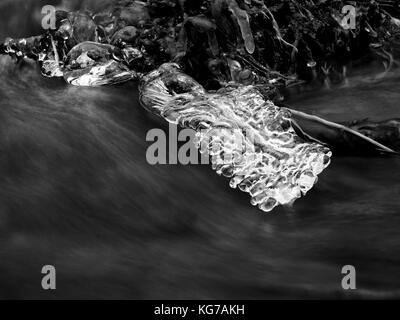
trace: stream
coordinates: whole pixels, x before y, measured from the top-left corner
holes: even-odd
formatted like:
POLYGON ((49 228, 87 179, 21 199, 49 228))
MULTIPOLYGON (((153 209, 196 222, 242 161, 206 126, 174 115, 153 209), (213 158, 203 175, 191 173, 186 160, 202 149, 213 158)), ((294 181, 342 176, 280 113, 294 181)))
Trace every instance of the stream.
MULTIPOLYGON (((333 156, 332 163, 320 176, 317 185, 291 207, 279 207, 268 215, 249 205, 249 195, 229 188, 228 180, 218 176, 206 165, 169 165, 151 166, 146 161, 146 132, 161 125, 148 116, 138 103, 138 83, 132 82, 112 87, 86 88, 69 86, 61 80, 43 78, 35 64, 14 65, 9 58, 0 57, 0 298, 47 299, 83 298, 100 299, 180 299, 353 298, 400 298, 400 160, 396 158, 333 156), (57 271, 57 290, 51 292, 41 289, 41 270, 44 265, 54 265, 57 271), (353 265, 357 271, 357 291, 344 291, 341 285, 343 265, 353 265)), ((346 121, 365 118, 381 120, 399 116, 399 78, 394 76, 380 81, 366 82, 361 77, 350 79, 350 87, 292 94, 287 103, 297 109, 316 114, 333 121, 346 121)), ((0 23, 1 37, 10 31, 0 23)))

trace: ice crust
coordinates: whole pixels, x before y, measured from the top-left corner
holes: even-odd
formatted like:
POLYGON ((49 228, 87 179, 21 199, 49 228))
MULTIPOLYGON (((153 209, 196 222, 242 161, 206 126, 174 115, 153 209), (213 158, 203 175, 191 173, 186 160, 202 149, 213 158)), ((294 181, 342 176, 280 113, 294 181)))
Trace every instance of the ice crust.
POLYGON ((163 65, 143 78, 141 85, 141 104, 148 110, 171 123, 196 130, 196 147, 210 156, 212 167, 217 173, 230 179, 230 186, 250 194, 252 204, 267 212, 272 211, 276 206, 292 204, 295 200, 306 194, 316 183, 319 175, 330 163, 331 151, 324 146, 302 140, 291 127, 291 116, 288 110, 279 108, 264 98, 253 86, 243 86, 228 88, 215 92, 206 92, 203 87, 190 77, 181 72, 178 65, 169 63, 163 65))

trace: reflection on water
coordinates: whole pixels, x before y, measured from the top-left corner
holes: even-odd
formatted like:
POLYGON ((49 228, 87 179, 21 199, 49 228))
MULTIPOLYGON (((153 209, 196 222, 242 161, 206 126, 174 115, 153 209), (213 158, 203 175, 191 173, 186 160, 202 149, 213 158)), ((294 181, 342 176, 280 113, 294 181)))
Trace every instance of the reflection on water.
MULTIPOLYGON (((76 88, 57 81, 42 78, 33 65, 15 66, 6 58, 1 58, 0 66, 0 298, 265 298, 294 297, 365 298, 400 297, 400 230, 400 160, 334 156, 332 165, 322 174, 316 187, 292 208, 279 208, 272 214, 264 214, 248 205, 248 196, 227 187, 225 178, 216 176, 208 166, 151 166, 146 163, 146 134, 149 129, 159 125, 148 118, 137 103, 137 83, 105 88, 76 88), (57 292, 43 292, 40 287, 42 265, 51 264, 57 268, 57 292), (341 290, 341 267, 350 263, 357 268, 357 291, 350 293, 341 290)), ((297 107, 339 121, 365 117, 380 119, 398 116, 398 80, 391 79, 377 84, 360 85, 339 91, 305 95, 289 102, 297 107)))

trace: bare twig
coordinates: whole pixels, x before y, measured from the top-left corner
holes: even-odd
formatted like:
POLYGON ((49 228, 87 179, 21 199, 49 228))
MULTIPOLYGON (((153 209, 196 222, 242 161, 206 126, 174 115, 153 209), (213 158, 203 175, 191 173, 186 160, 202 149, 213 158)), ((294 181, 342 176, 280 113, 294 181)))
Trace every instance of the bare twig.
POLYGON ((54 57, 57 64, 58 67, 60 65, 60 61, 59 56, 56 45, 54 39, 52 35, 50 35, 52 46, 54 53, 54 57))
POLYGON ((369 143, 382 150, 383 151, 394 154, 398 154, 397 152, 374 140, 364 135, 359 132, 337 123, 329 121, 314 115, 310 115, 303 112, 291 109, 288 109, 291 113, 297 116, 302 118, 320 123, 326 126, 344 131, 356 136, 369 143))

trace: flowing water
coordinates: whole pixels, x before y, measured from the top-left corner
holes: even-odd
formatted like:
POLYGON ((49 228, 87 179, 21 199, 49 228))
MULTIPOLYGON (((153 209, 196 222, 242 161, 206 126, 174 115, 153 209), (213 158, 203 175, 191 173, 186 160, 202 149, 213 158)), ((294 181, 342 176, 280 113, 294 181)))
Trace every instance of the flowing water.
MULTIPOLYGON (((315 188, 291 208, 278 208, 270 215, 250 206, 248 196, 229 188, 227 179, 218 176, 207 166, 183 166, 179 165, 151 166, 146 161, 146 132, 161 125, 151 120, 138 104, 137 83, 101 88, 81 88, 68 86, 64 82, 42 78, 34 64, 14 65, 8 57, 0 59, 0 298, 277 298, 385 298, 400 297, 400 160, 392 158, 333 157, 331 166, 322 173, 315 188), (57 268, 57 290, 49 293, 41 289, 41 268, 50 264, 57 268), (342 265, 355 265, 357 272, 357 290, 350 292, 341 290, 342 265)), ((318 114, 334 121, 344 121, 363 118, 382 119, 399 116, 399 79, 389 78, 381 82, 367 83, 354 79, 351 88, 302 94, 290 98, 289 103, 297 108, 318 114)), ((0 32, 1 36, 10 31, 6 25, 0 32)))

